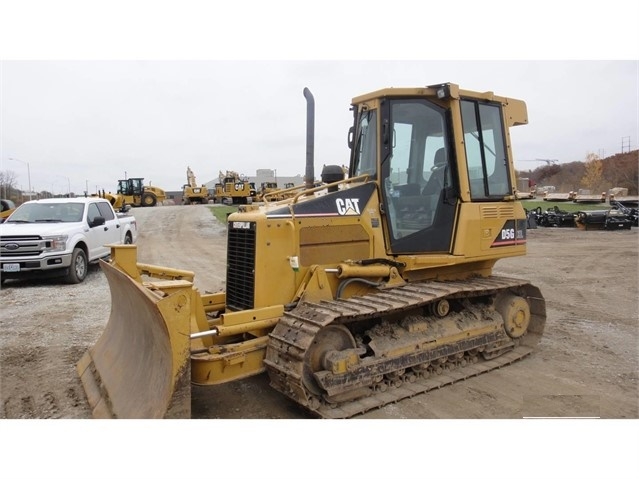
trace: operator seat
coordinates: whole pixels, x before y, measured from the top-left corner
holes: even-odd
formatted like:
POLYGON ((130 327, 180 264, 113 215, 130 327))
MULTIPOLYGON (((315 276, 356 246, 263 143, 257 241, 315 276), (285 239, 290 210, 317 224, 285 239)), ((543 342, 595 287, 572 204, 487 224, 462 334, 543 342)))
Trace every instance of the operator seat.
POLYGON ((431 175, 428 180, 422 191, 422 195, 434 195, 439 193, 443 188, 447 162, 445 148, 439 148, 435 154, 434 160, 434 164, 431 170, 431 175))

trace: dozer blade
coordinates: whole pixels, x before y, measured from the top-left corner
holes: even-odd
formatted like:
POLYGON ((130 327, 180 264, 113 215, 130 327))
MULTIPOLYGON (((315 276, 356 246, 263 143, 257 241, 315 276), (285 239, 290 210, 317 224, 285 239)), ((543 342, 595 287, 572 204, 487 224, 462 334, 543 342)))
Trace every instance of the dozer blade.
POLYGON ((81 379, 94 418, 190 418, 191 409, 190 376, 190 317, 192 297, 192 284, 187 281, 172 281, 171 294, 155 293, 108 263, 101 261, 101 266, 108 280, 112 301, 110 318, 104 332, 94 346, 89 349, 77 365, 77 371, 81 379))

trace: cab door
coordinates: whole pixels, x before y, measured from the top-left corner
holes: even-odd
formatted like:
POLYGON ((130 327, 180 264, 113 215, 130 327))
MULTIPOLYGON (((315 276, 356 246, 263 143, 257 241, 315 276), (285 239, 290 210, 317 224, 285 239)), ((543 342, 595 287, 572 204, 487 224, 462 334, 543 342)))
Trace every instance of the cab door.
POLYGON ((457 188, 453 171, 455 163, 447 126, 448 114, 445 109, 425 99, 405 98, 382 101, 380 131, 382 196, 386 214, 391 254, 426 253, 448 253, 452 251, 452 239, 457 207, 457 188))

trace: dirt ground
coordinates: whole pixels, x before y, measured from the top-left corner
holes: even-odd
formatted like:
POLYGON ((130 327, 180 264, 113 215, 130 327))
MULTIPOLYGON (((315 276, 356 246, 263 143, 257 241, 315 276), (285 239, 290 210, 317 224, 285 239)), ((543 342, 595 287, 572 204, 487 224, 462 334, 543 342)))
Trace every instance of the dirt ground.
MULTIPOLYGON (((528 256, 499 261, 495 273, 526 279, 539 286, 546 299, 547 323, 540 347, 532 356, 501 369, 369 412, 355 419, 492 419, 540 417, 639 419, 639 389, 638 230, 614 231, 585 231, 569 228, 539 228, 528 231, 528 256)), ((55 281, 6 281, 0 292, 1 309, 0 322, 0 365, 1 419, 88 418, 92 417, 74 367, 82 355, 99 338, 108 320, 111 299, 107 282, 98 266, 93 266, 84 284, 66 286, 55 281)), ((138 260, 142 262, 195 271, 195 285, 202 291, 216 291, 224 287, 226 235, 224 226, 217 222, 207 206, 192 205, 133 209, 140 228, 138 260)), ((192 399, 194 419, 302 419, 310 416, 270 387, 266 375, 259 376, 217 387, 193 387, 192 399)))
MULTIPOLYGON (((638 353, 638 230, 612 231, 586 231, 570 228, 540 228, 529 230, 529 255, 501 261, 497 264, 496 273, 526 279, 539 286, 546 299, 547 315, 546 330, 537 353, 508 367, 366 413, 359 418, 445 418, 449 419, 551 417, 639 418, 638 353)), ((110 293, 102 271, 95 265, 82 285, 62 285, 55 281, 7 281, 1 288, 1 418, 90 418, 90 412, 74 368, 84 351, 98 339, 109 317, 110 293)), ((225 267, 225 229, 203 205, 145 208, 133 210, 140 228, 138 261, 196 271, 195 284, 201 291, 216 291, 224 287, 225 267)), ((214 387, 193 387, 193 418, 307 418, 307 414, 270 387, 266 375, 214 387)))

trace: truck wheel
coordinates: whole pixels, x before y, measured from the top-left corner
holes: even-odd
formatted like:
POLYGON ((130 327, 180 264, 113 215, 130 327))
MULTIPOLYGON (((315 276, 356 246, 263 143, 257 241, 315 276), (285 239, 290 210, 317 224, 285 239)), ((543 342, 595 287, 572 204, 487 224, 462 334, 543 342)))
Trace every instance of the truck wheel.
POLYGON ((75 248, 72 255, 71 266, 70 264, 67 280, 68 283, 73 284, 81 283, 86 278, 88 270, 88 264, 85 252, 80 248, 75 248))
POLYGON ((153 194, 149 193, 144 193, 141 199, 141 201, 143 206, 146 206, 151 207, 155 206, 157 202, 157 198, 153 194))

